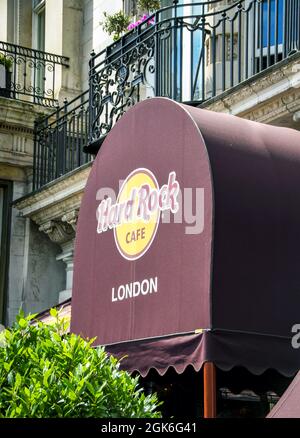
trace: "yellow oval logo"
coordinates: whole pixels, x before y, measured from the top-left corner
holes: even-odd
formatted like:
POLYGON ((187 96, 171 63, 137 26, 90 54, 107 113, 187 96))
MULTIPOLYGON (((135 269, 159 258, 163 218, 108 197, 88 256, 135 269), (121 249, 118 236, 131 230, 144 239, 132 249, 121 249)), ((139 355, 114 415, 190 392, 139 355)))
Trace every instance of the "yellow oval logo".
POLYGON ((159 187, 156 179, 152 172, 146 169, 137 169, 128 175, 120 190, 117 202, 120 205, 125 205, 127 208, 127 212, 125 212, 125 221, 116 228, 114 230, 115 241, 118 249, 122 256, 129 260, 135 260, 143 256, 150 246, 155 236, 158 226, 160 215, 160 211, 158 201, 155 195, 158 191, 159 187))
POLYGON ((177 198, 180 188, 174 171, 169 174, 168 182, 160 188, 154 175, 150 170, 143 168, 139 168, 130 173, 122 185, 116 203, 113 203, 111 198, 104 199, 99 205, 97 209, 97 219, 98 217, 97 231, 99 234, 114 229, 114 237, 116 245, 121 255, 128 260, 135 260, 144 255, 151 245, 156 234, 160 218, 161 211, 169 210, 175 214, 179 207, 177 198))

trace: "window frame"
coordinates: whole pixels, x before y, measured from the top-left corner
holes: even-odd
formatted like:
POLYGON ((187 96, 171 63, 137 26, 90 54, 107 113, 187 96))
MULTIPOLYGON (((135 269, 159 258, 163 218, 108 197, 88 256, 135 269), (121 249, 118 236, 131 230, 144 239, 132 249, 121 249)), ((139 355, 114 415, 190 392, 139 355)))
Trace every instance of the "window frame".
MULTIPOLYGON (((257 13, 256 22, 257 33, 256 46, 256 58, 259 58, 261 53, 260 42, 261 35, 260 34, 260 18, 259 13, 257 13)), ((276 44, 274 40, 274 45, 270 44, 270 56, 275 55, 275 52, 276 44)), ((262 47, 262 56, 264 57, 268 56, 268 45, 262 47)), ((278 54, 284 53, 283 52, 283 41, 277 45, 278 49, 277 50, 278 54)), ((284 11, 284 1, 282 0, 282 35, 284 31, 284 25, 283 21, 284 19, 283 15, 284 11)), ((261 6, 263 11, 264 5, 265 3, 266 5, 267 0, 262 0, 261 6)), ((271 16, 272 14, 272 3, 271 5, 271 16)), ((280 25, 278 21, 278 30, 280 25)), ((264 34, 263 36, 263 45, 264 43, 264 34)), ((278 4, 279 2, 281 0, 278 0, 278 4)), ((275 2, 274 4, 274 9, 275 7, 275 2)), ((275 13, 275 8, 274 10, 274 15, 275 13)), ((274 31, 275 33, 275 29, 274 27, 274 31)), ((275 40, 275 36, 274 34, 274 38, 275 40)), ((283 39, 283 34, 282 37, 283 39)))
POLYGON ((35 5, 35 0, 32 0, 32 16, 33 38, 33 47, 38 50, 45 51, 45 16, 46 4, 45 0, 40 0, 38 4, 35 5), (38 35, 39 31, 39 21, 42 14, 44 14, 44 31, 43 42, 41 45, 39 40, 40 36, 38 35), (43 47, 40 46, 42 45, 43 47))

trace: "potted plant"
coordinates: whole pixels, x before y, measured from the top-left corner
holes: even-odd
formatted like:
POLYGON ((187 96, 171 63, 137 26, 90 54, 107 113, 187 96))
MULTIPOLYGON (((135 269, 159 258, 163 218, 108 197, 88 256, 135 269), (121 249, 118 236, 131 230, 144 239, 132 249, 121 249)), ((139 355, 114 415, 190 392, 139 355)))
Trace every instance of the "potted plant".
POLYGON ((11 59, 6 57, 4 54, 0 53, 0 96, 7 97, 11 97, 11 75, 12 61, 11 59))
POLYGON ((121 38, 124 33, 127 32, 127 28, 130 22, 130 17, 125 14, 121 11, 117 12, 117 13, 110 15, 106 12, 104 12, 104 21, 100 23, 104 31, 110 35, 112 35, 114 43, 107 47, 107 53, 109 57, 109 61, 111 61, 118 56, 119 51, 122 46, 122 42, 121 38), (111 59, 111 55, 116 54, 111 59))
POLYGON ((104 22, 101 23, 104 31, 113 36, 113 40, 116 41, 121 37, 123 33, 127 31, 127 28, 130 23, 130 17, 125 14, 121 11, 117 12, 117 13, 110 15, 105 12, 104 13, 104 18, 105 16, 104 22))

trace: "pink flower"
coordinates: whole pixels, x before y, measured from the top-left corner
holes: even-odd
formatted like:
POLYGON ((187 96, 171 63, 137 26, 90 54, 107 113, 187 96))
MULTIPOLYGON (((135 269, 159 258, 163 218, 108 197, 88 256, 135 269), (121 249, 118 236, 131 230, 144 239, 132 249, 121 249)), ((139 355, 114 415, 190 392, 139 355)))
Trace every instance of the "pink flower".
MULTIPOLYGON (((146 21, 150 17, 146 14, 144 14, 140 19, 135 22, 129 24, 129 26, 127 28, 129 31, 133 29, 141 24, 146 21)), ((155 22, 155 20, 153 16, 148 22, 150 24, 154 24, 155 22)))

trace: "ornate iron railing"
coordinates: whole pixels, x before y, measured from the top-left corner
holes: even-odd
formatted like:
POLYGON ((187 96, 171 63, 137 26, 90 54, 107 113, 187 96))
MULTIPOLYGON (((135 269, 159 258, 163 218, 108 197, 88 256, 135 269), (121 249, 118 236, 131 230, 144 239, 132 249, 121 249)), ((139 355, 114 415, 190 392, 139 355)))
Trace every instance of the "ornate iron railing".
POLYGON ((200 3, 180 4, 176 0, 172 6, 159 10, 146 21, 98 54, 93 53, 90 62, 90 134, 89 138, 90 150, 97 146, 124 112, 135 103, 152 96, 165 96, 175 100, 197 104, 213 97, 238 84, 288 56, 300 48, 300 0, 214 0, 200 3))
POLYGON ((180 101, 196 105, 217 95, 264 70, 298 50, 300 46, 300 0, 215 0, 209 2, 195 3, 182 5, 178 4, 159 10, 146 21, 98 54, 93 53, 90 61, 89 90, 71 102, 57 109, 51 116, 36 124, 35 135, 34 168, 33 186, 35 190, 90 160, 90 156, 83 153, 83 149, 94 153, 114 124, 129 107, 142 100, 155 96, 164 96, 180 101))
POLYGON ((41 120, 36 122, 35 129, 33 177, 33 191, 38 189, 46 184, 75 169, 91 160, 91 156, 83 152, 83 147, 88 143, 89 115, 90 115, 88 103, 88 90, 68 103, 65 99, 64 105, 49 116, 41 120))
POLYGON ((62 67, 68 67, 69 58, 65 57, 0 41, 0 96, 29 101, 38 104, 51 107, 56 105, 55 93, 57 74, 57 70, 62 67))

